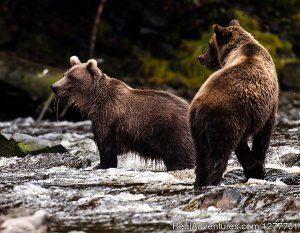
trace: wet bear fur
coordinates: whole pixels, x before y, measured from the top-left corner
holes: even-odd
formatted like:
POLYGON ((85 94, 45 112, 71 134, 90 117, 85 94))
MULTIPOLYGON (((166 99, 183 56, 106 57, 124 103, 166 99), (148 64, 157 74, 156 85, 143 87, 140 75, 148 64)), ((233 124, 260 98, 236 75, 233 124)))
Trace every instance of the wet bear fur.
POLYGON ((234 151, 244 171, 246 178, 256 178, 263 179, 265 174, 264 167, 266 155, 269 146, 272 129, 278 104, 278 94, 279 90, 275 67, 271 57, 267 50, 254 39, 252 35, 243 29, 237 20, 232 20, 227 28, 217 25, 213 26, 214 33, 210 41, 207 51, 199 57, 199 61, 208 68, 216 71, 207 79, 193 99, 189 112, 189 118, 192 134, 196 148, 196 176, 195 187, 218 184, 221 180, 231 154, 234 151), (252 143, 252 148, 248 144, 250 139, 252 143))
POLYGON ((158 160, 162 160, 168 171, 194 168, 195 164, 195 150, 188 121, 188 110, 189 106, 186 101, 174 95, 164 91, 146 90, 140 90, 131 88, 122 81, 109 77, 98 68, 96 60, 91 59, 86 63, 81 63, 77 57, 74 56, 69 59, 72 66, 64 75, 63 78, 55 83, 52 88, 58 97, 65 96, 69 98, 82 112, 86 114, 91 121, 94 138, 98 148, 100 156, 100 164, 96 167, 103 169, 112 168, 116 168, 118 162, 117 155, 128 152, 132 152, 137 153, 145 159, 158 160))

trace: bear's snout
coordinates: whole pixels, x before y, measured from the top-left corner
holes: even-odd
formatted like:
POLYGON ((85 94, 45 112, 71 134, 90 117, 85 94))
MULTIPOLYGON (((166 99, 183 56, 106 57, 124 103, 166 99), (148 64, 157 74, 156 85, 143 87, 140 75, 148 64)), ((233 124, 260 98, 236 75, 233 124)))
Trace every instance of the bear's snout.
POLYGON ((204 55, 200 55, 198 58, 199 62, 203 65, 205 64, 205 59, 204 55))
POLYGON ((58 88, 58 86, 54 84, 50 86, 50 87, 55 94, 57 94, 58 88))

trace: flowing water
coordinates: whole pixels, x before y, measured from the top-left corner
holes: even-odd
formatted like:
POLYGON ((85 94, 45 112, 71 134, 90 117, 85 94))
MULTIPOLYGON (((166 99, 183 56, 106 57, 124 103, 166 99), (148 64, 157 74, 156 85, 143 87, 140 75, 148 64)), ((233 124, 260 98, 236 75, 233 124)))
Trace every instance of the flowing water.
POLYGON ((118 169, 96 170, 91 169, 99 162, 96 148, 90 128, 92 124, 88 121, 74 123, 65 121, 57 122, 44 121, 38 125, 32 118, 18 119, 13 121, 0 123, 0 131, 9 133, 18 132, 53 141, 59 141, 71 152, 67 154, 50 154, 30 155, 23 158, 0 158, 0 218, 29 215, 39 209, 44 209, 50 214, 51 218, 49 227, 51 232, 69 232, 73 231, 90 232, 186 232, 191 231, 208 232, 275 232, 279 231, 300 232, 300 94, 285 92, 281 95, 276 125, 267 159, 267 175, 265 180, 257 180, 251 179, 245 184, 241 168, 234 155, 230 160, 221 185, 214 187, 207 187, 195 192, 193 188, 194 174, 193 170, 166 172, 163 164, 141 160, 139 156, 130 154, 119 156, 118 169))

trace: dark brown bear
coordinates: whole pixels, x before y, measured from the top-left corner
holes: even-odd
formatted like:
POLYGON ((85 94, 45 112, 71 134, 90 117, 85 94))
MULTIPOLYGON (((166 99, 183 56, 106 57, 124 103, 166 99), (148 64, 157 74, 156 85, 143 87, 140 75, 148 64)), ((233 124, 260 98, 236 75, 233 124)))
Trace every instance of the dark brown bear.
POLYGON ((81 63, 77 57, 74 56, 69 59, 72 67, 66 72, 61 80, 52 85, 52 89, 58 97, 67 96, 84 113, 85 113, 92 122, 92 129, 94 134, 94 138, 100 154, 100 164, 96 167, 104 169, 117 167, 117 155, 126 152, 136 152, 147 159, 162 160, 167 168, 167 171, 194 168, 195 162, 195 151, 189 127, 187 114, 189 106, 187 102, 180 98, 167 92, 161 91, 132 89, 123 82, 119 80, 109 77, 100 70, 97 66, 97 62, 92 59, 85 63, 81 63))
POLYGON ((246 32, 239 24, 238 20, 232 20, 227 28, 217 25, 213 26, 214 33, 210 41, 208 50, 198 58, 201 63, 211 69, 218 69, 204 83, 192 101, 189 112, 189 118, 193 137, 196 147, 196 176, 195 187, 218 184, 221 180, 231 154, 234 150, 247 178, 264 178, 264 166, 267 149, 268 149, 278 103, 278 82, 274 64, 268 51, 257 42, 250 33, 246 32), (247 145, 250 138, 252 139, 252 149, 247 145))

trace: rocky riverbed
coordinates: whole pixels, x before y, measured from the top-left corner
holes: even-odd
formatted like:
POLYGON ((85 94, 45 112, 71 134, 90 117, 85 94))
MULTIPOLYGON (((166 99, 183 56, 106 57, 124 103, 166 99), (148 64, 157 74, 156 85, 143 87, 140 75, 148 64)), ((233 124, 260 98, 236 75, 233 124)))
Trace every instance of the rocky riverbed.
POLYGON ((92 138, 90 121, 77 122, 75 123, 63 121, 54 122, 44 121, 37 125, 36 121, 31 118, 18 119, 8 122, 0 122, 0 131, 8 133, 24 133, 43 139, 59 142, 69 150, 69 154, 49 154, 29 155, 23 158, 13 157, 0 157, 0 222, 6 218, 29 215, 40 209, 47 211, 50 215, 49 232, 64 232, 79 231, 88 233, 97 232, 175 232, 195 231, 206 232, 210 230, 216 232, 264 232, 276 229, 296 232, 300 232, 300 95, 292 92, 282 92, 280 99, 280 104, 276 125, 267 159, 267 175, 265 180, 257 180, 251 179, 245 184, 241 168, 234 154, 231 159, 221 185, 214 187, 208 187, 196 192, 193 188, 194 174, 193 170, 166 172, 163 164, 141 160, 138 155, 127 154, 119 157, 119 165, 118 169, 92 170, 99 161, 96 148, 92 138))

